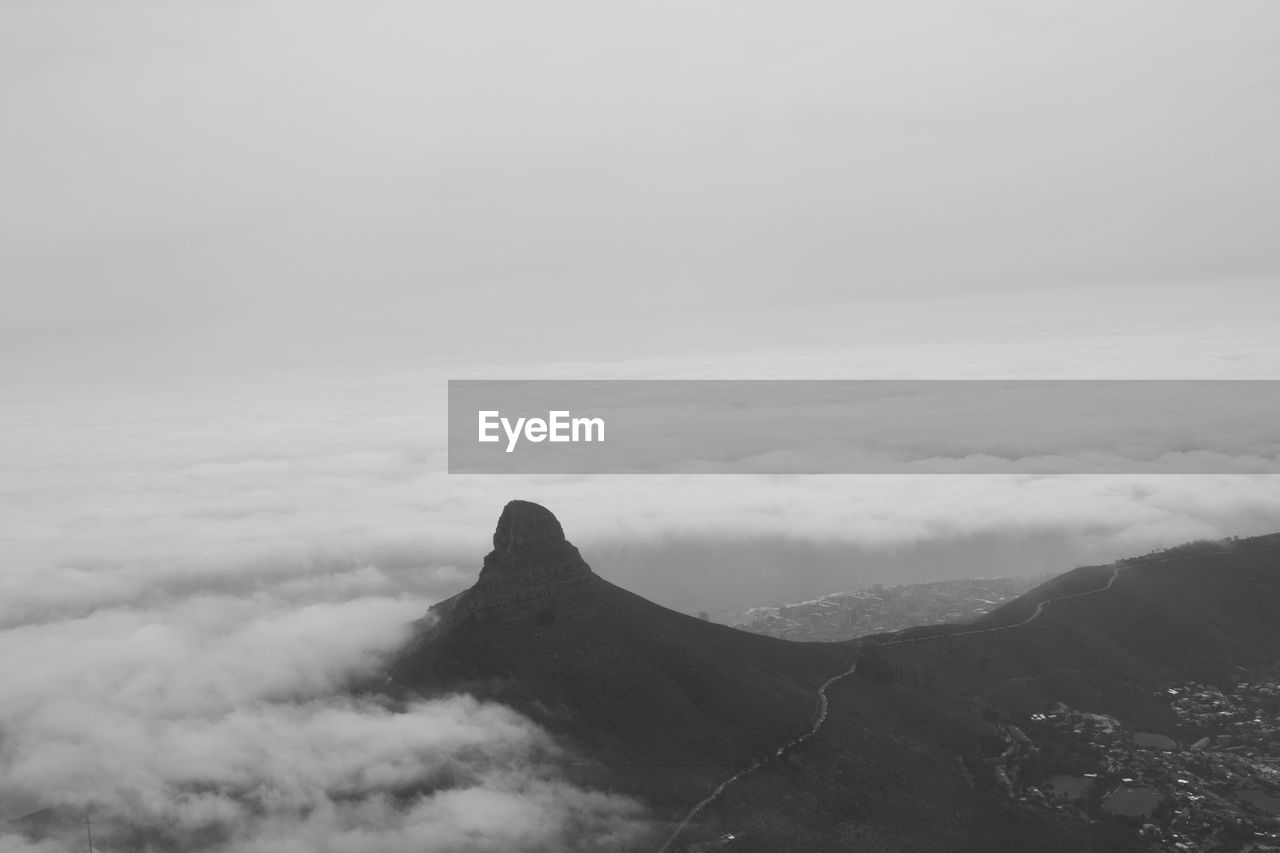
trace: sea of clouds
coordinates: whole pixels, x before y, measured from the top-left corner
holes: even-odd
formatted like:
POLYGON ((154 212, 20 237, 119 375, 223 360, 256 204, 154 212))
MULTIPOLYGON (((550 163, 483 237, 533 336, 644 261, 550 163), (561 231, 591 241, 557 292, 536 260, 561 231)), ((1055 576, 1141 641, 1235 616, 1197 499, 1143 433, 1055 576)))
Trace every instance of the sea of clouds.
MULTIPOLYGON (((649 833, 654 819, 635 801, 584 787, 553 767, 566 748, 512 710, 456 695, 397 709, 361 691, 430 605, 472 584, 501 507, 510 498, 534 499, 554 510, 597 573, 662 603, 689 611, 778 602, 882 582, 1064 571, 1083 560, 1106 560, 1201 537, 1274 532, 1280 513, 1280 478, 1269 476, 886 476, 448 477, 444 472, 444 379, 454 377, 408 364, 206 383, 124 382, 114 387, 18 388, 0 417, 6 443, 0 450, 0 820, 0 852, 77 850, 91 827, 97 849, 214 851, 613 850, 649 833)), ((827 351, 792 357, 787 374, 842 370, 827 351)), ((699 370, 643 364, 614 375, 704 376, 699 370)), ((740 370, 780 375, 745 360, 740 370)), ((709 361, 706 372, 734 375, 709 361)))
POLYGON ((126 572, 66 568, 24 595, 9 575, 0 634, 0 807, 0 852, 29 853, 79 849, 91 829, 98 850, 287 851, 605 850, 645 832, 645 811, 633 800, 576 787, 546 767, 564 753, 544 732, 512 710, 463 696, 414 701, 406 710, 359 691, 430 603, 425 597, 402 590, 374 566, 353 567, 279 576, 241 575, 239 583, 199 584, 188 574, 172 584, 126 572))

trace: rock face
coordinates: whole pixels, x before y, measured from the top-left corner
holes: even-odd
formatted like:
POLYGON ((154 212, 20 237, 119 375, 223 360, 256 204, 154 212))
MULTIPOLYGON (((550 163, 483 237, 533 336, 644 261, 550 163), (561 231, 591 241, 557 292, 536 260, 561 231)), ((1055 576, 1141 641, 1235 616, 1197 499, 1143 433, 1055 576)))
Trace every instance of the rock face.
POLYGON ((566 540, 560 523, 550 511, 536 503, 514 500, 504 507, 493 536, 493 550, 485 558, 477 583, 458 597, 451 610, 456 617, 476 616, 490 619, 519 618, 534 610, 557 612, 563 608, 578 610, 588 606, 593 581, 598 580, 575 547, 566 540))
POLYGON ((493 550, 485 558, 481 579, 491 578, 497 575, 511 576, 528 569, 563 563, 582 563, 578 550, 566 540, 560 523, 550 511, 538 504, 514 499, 504 507, 493 536, 493 550))

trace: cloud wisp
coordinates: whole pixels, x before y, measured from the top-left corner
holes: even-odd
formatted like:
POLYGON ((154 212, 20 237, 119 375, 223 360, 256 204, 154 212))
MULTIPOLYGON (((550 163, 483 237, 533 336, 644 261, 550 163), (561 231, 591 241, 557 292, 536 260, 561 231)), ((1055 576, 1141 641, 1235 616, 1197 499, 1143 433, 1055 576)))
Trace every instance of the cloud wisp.
POLYGON ((310 581, 288 578, 277 588, 207 592, 93 607, 81 600, 69 611, 46 605, 38 620, 9 613, 14 624, 0 632, 0 669, 6 673, 0 718, 0 852, 67 850, 83 842, 87 816, 100 848, 267 853, 317 851, 594 850, 645 832, 644 810, 633 800, 580 788, 557 776, 546 762, 564 753, 547 734, 513 710, 462 695, 416 702, 405 709, 352 689, 378 671, 383 656, 403 642, 408 622, 421 614, 428 601, 414 595, 366 595, 337 600, 344 581, 322 572, 310 581))

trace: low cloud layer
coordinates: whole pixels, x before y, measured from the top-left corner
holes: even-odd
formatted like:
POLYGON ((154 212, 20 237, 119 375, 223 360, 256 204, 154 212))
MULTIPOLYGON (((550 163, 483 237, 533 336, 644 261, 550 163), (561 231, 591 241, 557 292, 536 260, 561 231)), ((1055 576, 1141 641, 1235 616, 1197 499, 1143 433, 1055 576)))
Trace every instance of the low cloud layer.
MULTIPOLYGON (((1031 570, 1009 556, 1023 546, 1038 545, 1036 571, 1065 570, 1081 560, 1108 559, 1204 536, 1268 533, 1280 515, 1280 478, 1266 475, 928 476, 447 476, 443 380, 480 373, 476 365, 449 370, 408 362, 356 365, 331 375, 265 374, 255 380, 183 386, 125 382, 108 394, 34 394, 0 411, 0 425, 13 440, 0 450, 0 508, 7 523, 0 539, 0 627, 113 605, 262 590, 296 604, 408 595, 432 603, 471 584, 503 503, 517 497, 540 501, 557 513, 597 570, 671 607, 714 610, 726 584, 752 605, 772 601, 789 577, 806 574, 805 596, 855 587, 866 581, 912 580, 932 575, 923 555, 986 540, 989 560, 974 558, 965 570, 1014 575, 1031 570), (762 538, 794 544, 788 559, 752 570, 728 552, 762 538), (676 542, 692 542, 679 564, 679 582, 663 580, 676 542), (817 550, 829 553, 824 571, 801 574, 796 567, 817 550), (613 563, 609 554, 637 554, 613 563)), ((540 365, 519 372, 538 377, 860 376, 973 378, 980 375, 1124 378, 1129 360, 1108 364, 1102 342, 1055 342, 1017 361, 1007 347, 852 347, 609 365, 540 365), (1076 354, 1050 370, 1044 366, 1057 349, 1076 354)), ((1148 378, 1216 375, 1207 354, 1236 357, 1224 338, 1197 350, 1200 357, 1147 372, 1148 378)), ((1173 337, 1114 338, 1111 348, 1171 349, 1173 337)), ((1275 345, 1268 345, 1247 376, 1277 376, 1275 345)), ((517 374, 509 363, 484 373, 517 374)), ((1240 435, 1262 435, 1245 420, 1240 435)))
MULTIPOLYGON (((593 849, 645 833, 649 817, 634 802, 578 787, 540 763, 561 749, 519 715, 463 697, 419 703, 402 715, 375 701, 338 698, 404 639, 407 624, 439 600, 473 583, 503 503, 518 496, 550 506, 598 573, 670 607, 714 611, 859 587, 944 576, 1030 574, 1132 554, 1198 537, 1273 532, 1280 513, 1280 478, 1267 476, 499 477, 445 475, 442 372, 405 364, 362 364, 330 376, 282 375, 189 386, 122 382, 108 391, 24 388, 0 414, 7 441, 0 449, 0 672, 0 818, 45 808, 51 842, 29 838, 41 816, 5 825, 0 852, 51 853, 77 845, 88 812, 103 850, 139 848, 148 838, 169 849, 256 853, 593 849)), ((817 350, 737 361, 740 376, 840 375, 839 359, 817 350)), ((596 375, 733 376, 723 359, 598 367, 596 375)), ((936 350, 865 352, 864 369, 909 378, 913 364, 940 364, 936 350)), ((975 353, 969 369, 990 375, 999 355, 975 353)), ((589 368, 562 365, 541 375, 593 376, 589 368)), ((1263 353, 1255 374, 1273 372, 1274 357, 1263 353)))
MULTIPOLYGON (((99 848, 265 853, 493 850, 593 850, 644 832, 644 811, 634 801, 578 788, 547 770, 543 763, 563 754, 544 732, 512 710, 461 696, 417 702, 403 711, 348 689, 375 674, 384 655, 405 640, 407 623, 423 613, 429 601, 413 594, 351 595, 348 591, 386 582, 370 579, 376 570, 357 568, 215 592, 135 594, 130 604, 118 604, 108 583, 79 597, 10 598, 0 639, 0 669, 6 676, 0 699, 0 834, 0 852, 49 853, 83 843, 88 815, 99 848)), ((53 579, 65 593, 75 577, 90 578, 93 572, 53 579)))

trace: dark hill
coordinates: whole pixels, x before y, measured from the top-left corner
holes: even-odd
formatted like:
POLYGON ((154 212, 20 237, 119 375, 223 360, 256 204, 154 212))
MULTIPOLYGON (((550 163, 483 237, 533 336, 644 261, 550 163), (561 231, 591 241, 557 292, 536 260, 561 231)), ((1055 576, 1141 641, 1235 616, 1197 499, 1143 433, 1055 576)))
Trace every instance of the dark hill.
POLYGON ((759 762, 681 832, 672 851, 727 830, 738 834, 731 851, 1026 851, 1124 851, 1138 849, 1108 829, 1038 811, 1012 800, 974 772, 979 756, 1001 733, 973 702, 872 673, 838 679, 828 686, 829 712, 814 736, 787 750, 779 747, 811 730, 819 704, 819 687, 858 660, 863 643, 794 643, 727 628, 665 609, 610 583, 592 572, 549 511, 535 504, 516 500, 505 506, 475 586, 433 607, 389 672, 393 689, 428 696, 461 690, 516 707, 556 734, 587 764, 564 769, 573 779, 638 795, 653 807, 655 851, 694 805, 730 775, 759 762))
POLYGON ((717 762, 683 782, 668 772, 660 776, 684 797, 702 790, 701 785, 806 729, 814 712, 814 687, 851 662, 854 651, 850 646, 793 643, 746 633, 675 612, 621 589, 592 572, 549 511, 533 502, 513 501, 504 508, 476 585, 431 609, 412 642, 391 669, 394 682, 421 694, 460 690, 512 705, 590 754, 617 763, 658 761, 717 762))
POLYGON ((1194 543, 1154 555, 1071 571, 994 610, 971 625, 918 629, 882 639, 882 656, 909 682, 955 696, 973 695, 1018 712, 1043 708, 1048 701, 1060 700, 1085 709, 1125 714, 1138 725, 1172 734, 1173 721, 1166 704, 1153 695, 1158 686, 1172 680, 1196 680, 1221 685, 1275 665, 1280 658, 1280 535, 1252 539, 1194 543), (908 642, 894 642, 924 636, 936 639, 908 642))
POLYGON ((974 625, 986 627, 1024 620, 1041 600, 1076 593, 1075 598, 1061 600, 1046 608, 1037 630, 1072 631, 1091 640, 1090 635, 1104 635, 1108 643, 1151 663, 1192 676, 1217 677, 1232 667, 1266 662, 1280 656, 1280 535, 1243 540, 1195 543, 1146 557, 1121 561, 1111 567, 1092 567, 1069 572, 992 612, 974 625), (1113 572, 1116 580, 1104 594, 1080 595, 1105 585, 1113 572))

